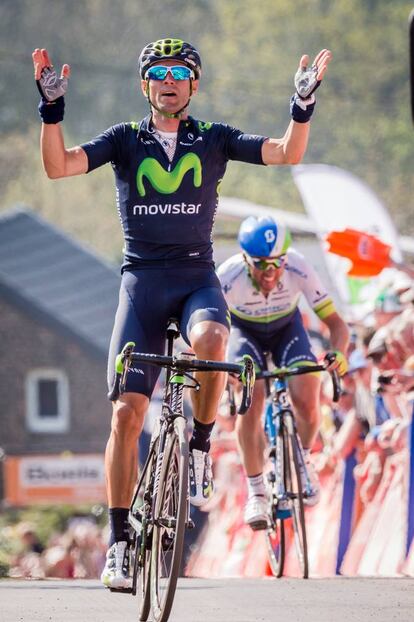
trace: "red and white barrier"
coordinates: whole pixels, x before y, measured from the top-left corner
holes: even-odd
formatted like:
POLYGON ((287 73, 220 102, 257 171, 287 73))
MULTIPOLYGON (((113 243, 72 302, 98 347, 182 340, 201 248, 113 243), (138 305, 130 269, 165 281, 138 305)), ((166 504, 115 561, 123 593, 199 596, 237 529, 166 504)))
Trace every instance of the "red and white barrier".
MULTIPOLYGON (((215 456, 215 480, 217 484, 217 492, 210 505, 207 525, 200 537, 197 549, 190 559, 186 572, 188 576, 209 577, 253 577, 270 575, 264 532, 253 532, 243 521, 243 511, 246 498, 246 485, 242 467, 235 448, 218 451, 215 456)), ((404 449, 386 458, 380 483, 373 498, 361 509, 340 569, 341 574, 349 576, 414 576, 414 544, 405 560, 406 535, 407 531, 408 450, 404 449)), ((343 466, 341 462, 333 473, 321 476, 321 496, 319 504, 306 510, 306 515, 310 576, 317 577, 335 576, 336 568, 343 487, 343 466)), ((285 576, 300 576, 290 520, 286 524, 287 551, 285 565, 285 576)))

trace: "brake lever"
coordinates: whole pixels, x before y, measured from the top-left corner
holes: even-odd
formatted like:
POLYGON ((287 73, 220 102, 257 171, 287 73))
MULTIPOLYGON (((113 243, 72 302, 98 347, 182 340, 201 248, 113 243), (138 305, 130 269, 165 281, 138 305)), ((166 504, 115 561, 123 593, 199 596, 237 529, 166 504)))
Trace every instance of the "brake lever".
MULTIPOLYGON (((331 376, 333 387, 333 402, 337 403, 340 398, 342 393, 340 377, 336 368, 332 370, 328 370, 331 376)), ((336 361, 336 355, 333 353, 327 353, 325 356, 325 362, 329 365, 336 361)))
POLYGON ((247 412, 251 405, 256 374, 255 369, 254 362, 251 356, 247 354, 243 356, 243 369, 241 373, 240 378, 243 386, 242 397, 240 405, 238 410, 238 414, 243 415, 247 412))
POLYGON ((335 369, 330 372, 332 380, 333 388, 333 402, 337 403, 341 397, 342 391, 340 377, 336 369, 335 369))
POLYGON ((125 393, 127 376, 132 361, 131 358, 135 345, 135 342, 127 342, 123 348, 121 354, 117 355, 115 363, 115 366, 117 374, 120 374, 119 389, 120 394, 125 393))

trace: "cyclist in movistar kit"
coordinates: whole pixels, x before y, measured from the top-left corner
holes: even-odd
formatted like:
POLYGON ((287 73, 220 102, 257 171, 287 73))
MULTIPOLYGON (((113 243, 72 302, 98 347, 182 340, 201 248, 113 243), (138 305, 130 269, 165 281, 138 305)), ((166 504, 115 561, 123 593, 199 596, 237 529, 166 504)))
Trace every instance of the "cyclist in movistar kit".
MULTIPOLYGON (((283 224, 275 222, 272 217, 248 217, 241 225, 238 239, 243 252, 231 257, 222 264, 217 271, 231 315, 232 325, 227 357, 231 360, 240 360, 245 353, 251 355, 259 369, 266 369, 266 353, 269 353, 276 367, 311 365, 316 362, 302 319, 298 306, 302 293, 315 313, 329 329, 331 345, 337 356, 329 368, 337 368, 341 375, 346 372, 347 366, 344 354, 347 350, 349 332, 347 326, 335 310, 334 304, 317 275, 305 258, 291 247, 290 233, 283 224)), ((248 498, 245 510, 245 521, 254 529, 266 528, 268 506, 263 475, 265 443, 262 420, 265 396, 265 385, 263 380, 258 380, 255 385, 251 408, 244 417, 238 417, 236 427, 238 445, 247 477, 248 498)), ((310 450, 319 427, 320 417, 319 401, 320 379, 316 373, 289 378, 289 387, 300 437, 304 448, 305 460, 313 491, 304 501, 310 505, 317 503, 319 495, 319 482, 310 459, 310 450)))
MULTIPOLYGON (((307 146, 311 117, 315 104, 314 90, 319 86, 331 58, 329 50, 322 50, 308 70, 309 57, 303 55, 295 78, 297 91, 291 100, 291 121, 284 136, 279 139, 247 134, 224 124, 198 121, 187 114, 191 98, 197 94, 201 72, 199 52, 190 44, 178 39, 163 39, 144 46, 139 58, 140 87, 150 106, 150 114, 139 123, 120 123, 89 142, 71 149, 65 148, 61 124, 70 67, 64 64, 60 79, 53 68, 47 50, 36 49, 33 54, 36 81, 41 94, 39 110, 42 119, 41 150, 45 171, 51 179, 87 173, 106 163, 111 163, 115 174, 117 205, 125 240, 125 248, 120 294, 108 359, 108 383, 113 404, 112 428, 106 451, 106 470, 111 539, 102 581, 107 587, 124 588, 130 587, 127 517, 137 470, 137 443, 158 373, 156 368, 143 365, 130 370, 127 381, 127 391, 120 396, 115 394, 114 359, 126 342, 134 341, 141 352, 163 353, 166 324, 169 317, 178 316, 182 333, 198 358, 224 360, 229 332, 228 310, 212 262, 212 228, 218 201, 218 188, 229 160, 265 165, 293 164, 301 161, 307 146)), ((209 499, 213 490, 209 446, 218 404, 226 381, 225 373, 203 375, 201 389, 194 397, 194 431, 190 444, 190 487, 192 504, 201 506, 209 499)))

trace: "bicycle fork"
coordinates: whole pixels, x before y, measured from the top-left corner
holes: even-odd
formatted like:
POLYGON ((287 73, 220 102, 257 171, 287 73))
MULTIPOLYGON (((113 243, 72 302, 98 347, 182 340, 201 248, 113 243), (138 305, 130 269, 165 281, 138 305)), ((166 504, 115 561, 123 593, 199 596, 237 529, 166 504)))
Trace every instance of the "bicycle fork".
MULTIPOLYGON (((178 373, 176 373, 171 376, 169 381, 170 395, 170 407, 171 414, 175 413, 175 415, 184 417, 183 412, 183 395, 185 386, 189 386, 193 389, 192 385, 185 385, 185 376, 178 373)), ((186 514, 186 527, 190 529, 196 527, 190 516, 191 506, 190 508, 189 493, 190 486, 188 481, 186 500, 186 505, 187 509, 186 514)))

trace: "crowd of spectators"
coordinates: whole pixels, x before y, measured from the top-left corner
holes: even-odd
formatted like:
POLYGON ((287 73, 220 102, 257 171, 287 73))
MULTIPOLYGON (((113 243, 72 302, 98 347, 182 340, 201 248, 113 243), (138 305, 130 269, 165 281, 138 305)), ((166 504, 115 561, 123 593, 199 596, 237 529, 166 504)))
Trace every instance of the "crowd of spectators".
POLYGON ((55 578, 66 579, 70 578, 89 579, 99 577, 105 561, 106 545, 106 535, 98 525, 93 521, 82 517, 69 520, 68 526, 64 531, 51 534, 46 543, 42 544, 37 534, 36 525, 23 521, 2 530, 8 532, 1 534, 3 539, 13 543, 14 552, 9 556, 9 565, 8 576, 15 578, 32 578, 36 579, 55 578))
POLYGON ((325 395, 321 431, 323 450, 318 461, 320 470, 334 469, 338 461, 345 459, 354 451, 357 464, 354 470, 360 504, 364 507, 372 500, 380 482, 387 457, 408 448, 408 433, 412 417, 414 398, 414 282, 408 278, 404 281, 398 281, 378 298, 369 321, 352 325, 352 337, 349 354, 349 370, 343 380, 343 393, 337 408, 331 408, 325 395))

